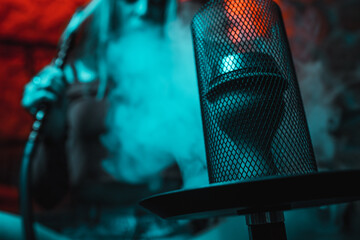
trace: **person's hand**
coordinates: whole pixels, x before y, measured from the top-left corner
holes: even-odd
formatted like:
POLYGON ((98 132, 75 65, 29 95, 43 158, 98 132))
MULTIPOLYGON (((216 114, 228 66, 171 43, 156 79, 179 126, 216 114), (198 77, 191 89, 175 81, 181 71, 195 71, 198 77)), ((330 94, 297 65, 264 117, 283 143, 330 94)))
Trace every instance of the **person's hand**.
POLYGON ((36 76, 34 76, 30 82, 25 85, 24 92, 22 100, 22 106, 30 112, 30 113, 35 114, 40 105, 47 103, 53 103, 57 101, 64 93, 65 87, 65 83, 63 79, 64 76, 62 71, 60 69, 50 65, 41 70, 36 76))

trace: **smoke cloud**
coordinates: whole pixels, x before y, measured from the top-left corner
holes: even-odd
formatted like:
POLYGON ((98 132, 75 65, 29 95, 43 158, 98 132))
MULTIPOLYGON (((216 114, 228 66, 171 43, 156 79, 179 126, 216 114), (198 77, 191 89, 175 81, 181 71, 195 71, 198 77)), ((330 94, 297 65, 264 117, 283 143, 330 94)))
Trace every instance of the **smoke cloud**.
POLYGON ((300 77, 300 86, 303 99, 311 137, 314 149, 318 162, 326 163, 334 159, 337 140, 330 132, 332 125, 337 125, 340 117, 338 110, 333 104, 333 100, 336 93, 328 90, 330 82, 329 79, 334 76, 327 76, 328 71, 321 60, 319 60, 314 62, 298 63, 301 69, 299 77, 300 77))
POLYGON ((110 154, 108 158, 103 161, 103 167, 117 179, 133 183, 139 183, 147 180, 175 162, 177 162, 182 172, 185 187, 196 186, 208 183, 207 175, 204 143, 202 129, 200 107, 192 42, 189 25, 185 25, 180 21, 174 21, 164 29, 150 25, 125 34, 115 42, 110 43, 108 54, 108 62, 110 73, 116 84, 115 89, 110 92, 110 107, 107 122, 110 132, 103 137, 103 142, 109 150, 110 154))

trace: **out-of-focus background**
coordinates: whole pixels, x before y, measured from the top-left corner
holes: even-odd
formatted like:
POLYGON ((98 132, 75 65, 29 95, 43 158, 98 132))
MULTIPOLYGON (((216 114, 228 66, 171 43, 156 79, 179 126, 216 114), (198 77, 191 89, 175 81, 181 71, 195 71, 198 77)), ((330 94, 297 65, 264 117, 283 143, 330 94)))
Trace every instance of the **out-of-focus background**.
MULTIPOLYGON (((283 16, 304 103, 319 170, 360 169, 360 33, 360 0, 276 0, 282 10, 283 16)), ((33 119, 20 105, 24 84, 43 67, 48 64, 55 55, 57 43, 61 33, 77 7, 85 5, 89 0, 2 0, 0 7, 0 210, 18 214, 18 183, 20 162, 23 148, 33 119)), ((289 239, 360 239, 360 233, 357 227, 360 223, 360 207, 358 203, 305 210, 297 210, 285 214, 289 239)), ((212 230, 222 239, 246 239, 247 235, 245 223, 242 218, 229 218, 216 229, 212 230)), ((353 187, 357 187, 355 182, 353 187)))

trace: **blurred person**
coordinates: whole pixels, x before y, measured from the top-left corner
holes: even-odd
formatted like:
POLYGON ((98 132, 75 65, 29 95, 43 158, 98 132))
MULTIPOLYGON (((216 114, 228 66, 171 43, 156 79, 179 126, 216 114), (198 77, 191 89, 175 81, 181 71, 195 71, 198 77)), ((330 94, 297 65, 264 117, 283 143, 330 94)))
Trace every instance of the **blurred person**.
POLYGON ((50 64, 38 73, 25 87, 22 104, 33 115, 41 104, 47 103, 51 106, 33 162, 33 178, 32 189, 35 202, 38 208, 49 211, 37 213, 37 219, 49 227, 60 231, 63 235, 72 239, 129 239, 188 238, 208 227, 210 221, 164 221, 137 206, 138 201, 155 193, 181 188, 184 184, 188 186, 206 184, 207 178, 204 156, 198 153, 202 151, 200 110, 192 107, 197 93, 195 73, 189 27, 192 12, 199 7, 200 3, 186 4, 187 14, 179 13, 181 20, 176 19, 177 2, 165 0, 103 0, 96 12, 78 34, 75 46, 71 52, 64 69, 59 69, 50 64), (194 170, 192 182, 189 173, 183 182, 179 167, 186 160, 194 170), (194 129, 198 133, 188 145, 184 134, 194 129), (173 130, 172 140, 162 139, 173 130), (161 102, 173 104, 157 106, 161 102), (161 144, 171 142, 171 146, 161 144), (176 152, 181 152, 181 157, 177 156, 176 152), (181 62, 189 58, 190 62, 181 62), (179 70, 184 71, 182 77, 179 70), (179 89, 175 87, 186 86, 179 89), (181 127, 184 121, 185 127, 181 127))

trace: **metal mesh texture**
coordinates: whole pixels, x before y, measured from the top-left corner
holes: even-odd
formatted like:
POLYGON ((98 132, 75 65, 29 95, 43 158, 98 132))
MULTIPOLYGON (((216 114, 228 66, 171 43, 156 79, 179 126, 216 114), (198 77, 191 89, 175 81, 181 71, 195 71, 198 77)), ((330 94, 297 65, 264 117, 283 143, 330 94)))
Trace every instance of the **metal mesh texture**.
POLYGON ((317 168, 298 85, 279 7, 270 0, 211 0, 204 5, 194 17, 191 26, 193 36, 197 71, 208 168, 210 183, 236 181, 274 175, 280 176, 316 172, 317 168))

